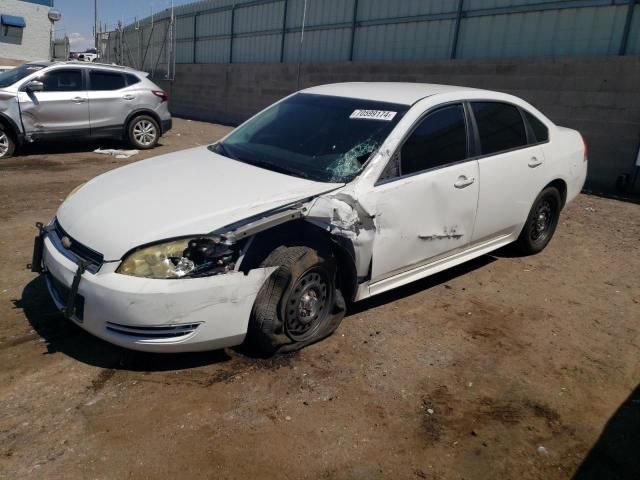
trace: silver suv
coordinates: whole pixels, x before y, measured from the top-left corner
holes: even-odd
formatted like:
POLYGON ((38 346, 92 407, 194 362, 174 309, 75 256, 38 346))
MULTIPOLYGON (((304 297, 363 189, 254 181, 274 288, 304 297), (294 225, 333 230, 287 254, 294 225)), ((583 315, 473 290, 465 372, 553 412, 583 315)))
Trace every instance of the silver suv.
POLYGON ((149 149, 156 145, 160 136, 171 128, 172 121, 168 106, 168 95, 148 78, 146 73, 124 67, 76 62, 38 62, 25 64, 0 74, 0 159, 12 156, 16 147, 25 142, 63 138, 101 138, 108 137, 128 140, 134 148, 149 149))

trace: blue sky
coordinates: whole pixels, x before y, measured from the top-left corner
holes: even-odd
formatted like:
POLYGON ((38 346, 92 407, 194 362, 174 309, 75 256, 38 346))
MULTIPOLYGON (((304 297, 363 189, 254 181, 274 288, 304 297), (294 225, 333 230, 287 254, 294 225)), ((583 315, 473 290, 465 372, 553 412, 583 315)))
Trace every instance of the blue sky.
MULTIPOLYGON (((82 50, 93 46, 94 0, 54 0, 55 8, 61 11, 62 19, 56 26, 56 31, 58 38, 66 34, 70 38, 72 50, 82 50)), ((172 0, 98 0, 98 8, 99 20, 102 24, 107 23, 111 30, 119 19, 123 19, 126 24, 132 22, 135 17, 142 18, 150 15, 151 10, 158 11, 170 7, 172 0)), ((192 2, 194 0, 174 0, 174 5, 178 5, 192 2)))

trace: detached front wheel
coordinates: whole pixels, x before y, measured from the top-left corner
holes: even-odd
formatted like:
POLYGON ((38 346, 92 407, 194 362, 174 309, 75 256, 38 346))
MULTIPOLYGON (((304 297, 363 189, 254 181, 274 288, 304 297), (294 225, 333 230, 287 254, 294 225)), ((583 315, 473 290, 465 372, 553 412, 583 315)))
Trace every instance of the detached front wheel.
POLYGON ((264 284, 256 298, 249 327, 249 341, 264 355, 272 355, 278 352, 294 351, 326 338, 337 328, 345 314, 345 302, 339 289, 335 287, 336 267, 334 259, 307 247, 279 247, 266 258, 261 267, 265 268, 277 266, 278 268, 264 284))
POLYGON ((160 129, 157 122, 152 117, 145 115, 141 115, 131 120, 128 129, 128 138, 133 147, 140 149, 149 149, 154 147, 157 145, 160 135, 160 129))

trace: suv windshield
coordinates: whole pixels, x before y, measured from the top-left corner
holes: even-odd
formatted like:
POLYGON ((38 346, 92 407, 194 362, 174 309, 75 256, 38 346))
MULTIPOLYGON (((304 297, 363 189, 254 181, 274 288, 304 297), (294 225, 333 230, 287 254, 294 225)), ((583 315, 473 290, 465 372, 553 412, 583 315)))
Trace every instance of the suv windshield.
POLYGON ((29 75, 45 67, 44 65, 28 64, 24 64, 0 74, 0 88, 7 87, 19 81, 29 75))
POLYGON ((233 132, 223 141, 209 147, 212 151, 233 159, 268 169, 317 181, 341 183, 350 181, 359 173, 368 159, 378 148, 409 108, 405 105, 312 94, 296 94, 261 113, 233 132))

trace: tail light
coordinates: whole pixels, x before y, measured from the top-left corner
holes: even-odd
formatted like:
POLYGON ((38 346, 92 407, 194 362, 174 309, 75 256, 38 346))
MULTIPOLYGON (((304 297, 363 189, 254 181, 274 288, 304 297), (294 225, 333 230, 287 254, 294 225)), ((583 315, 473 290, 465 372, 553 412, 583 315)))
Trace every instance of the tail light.
POLYGON ((581 136, 584 148, 584 162, 587 162, 588 158, 588 146, 585 139, 584 138, 584 137, 581 133, 581 136))
POLYGON ((163 102, 169 101, 168 100, 168 95, 165 91, 161 91, 153 90, 152 92, 155 96, 160 97, 163 102))

